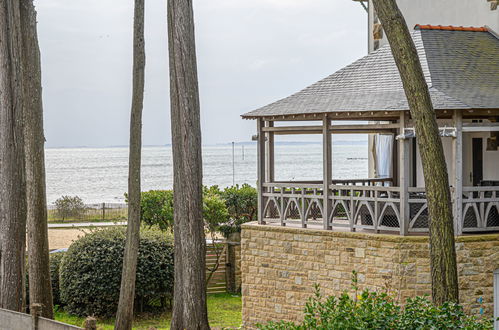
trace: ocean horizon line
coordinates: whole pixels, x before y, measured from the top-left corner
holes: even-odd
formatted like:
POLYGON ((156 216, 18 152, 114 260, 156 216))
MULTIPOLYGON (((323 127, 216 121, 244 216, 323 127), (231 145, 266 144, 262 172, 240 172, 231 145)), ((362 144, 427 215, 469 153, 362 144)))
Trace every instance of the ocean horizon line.
MULTIPOLYGON (((128 145, 119 145, 97 146, 88 146, 83 145, 79 146, 46 146, 45 149, 96 149, 119 148, 128 148, 128 145)), ((274 143, 277 145, 319 145, 322 143, 318 141, 282 141, 274 143)), ((333 141, 333 144, 340 145, 363 145, 367 144, 367 140, 340 140, 338 141, 333 141)), ((202 147, 228 146, 232 145, 232 142, 227 142, 225 143, 221 143, 203 144, 202 147)), ((234 142, 234 145, 238 146, 247 145, 255 146, 257 142, 253 141, 246 141, 242 142, 234 142)), ((154 144, 149 144, 141 146, 147 148, 156 147, 171 147, 171 144, 164 144, 160 145, 154 144)))

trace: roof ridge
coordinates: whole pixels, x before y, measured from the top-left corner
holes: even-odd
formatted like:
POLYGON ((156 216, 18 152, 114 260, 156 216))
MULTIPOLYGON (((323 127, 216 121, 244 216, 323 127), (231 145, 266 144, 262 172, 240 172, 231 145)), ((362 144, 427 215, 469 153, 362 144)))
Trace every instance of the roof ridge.
POLYGON ((436 25, 432 25, 428 24, 424 25, 420 24, 416 24, 414 28, 414 29, 425 30, 436 30, 457 31, 463 31, 484 32, 489 32, 489 31, 486 26, 480 27, 474 27, 470 26, 468 27, 458 26, 446 25, 448 26, 436 25))

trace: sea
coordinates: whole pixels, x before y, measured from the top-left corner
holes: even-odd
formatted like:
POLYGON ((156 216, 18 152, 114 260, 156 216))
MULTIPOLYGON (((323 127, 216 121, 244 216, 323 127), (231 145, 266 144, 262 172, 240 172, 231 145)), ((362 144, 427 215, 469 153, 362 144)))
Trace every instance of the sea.
MULTIPOLYGON (((124 195, 127 190, 128 162, 128 147, 88 148, 46 148, 46 157, 47 198, 49 205, 63 195, 80 196, 86 204, 101 203, 125 203, 124 195)), ((257 174, 257 152, 255 143, 240 143, 234 144, 207 145, 202 147, 203 171, 203 184, 224 187, 245 183, 256 186, 257 174)), ((322 143, 283 143, 275 144, 275 180, 282 181, 322 180, 322 143)), ((172 150, 171 146, 145 146, 142 151, 141 185, 143 191, 155 189, 171 189, 173 183, 172 150)), ((367 141, 340 141, 337 143, 333 142, 333 179, 367 178, 368 169, 367 160, 367 141)))

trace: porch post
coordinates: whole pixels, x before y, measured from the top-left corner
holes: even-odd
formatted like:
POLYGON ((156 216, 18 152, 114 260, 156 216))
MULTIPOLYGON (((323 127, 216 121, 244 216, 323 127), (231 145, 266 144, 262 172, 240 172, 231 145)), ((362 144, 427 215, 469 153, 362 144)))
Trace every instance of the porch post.
POLYGON ((333 229, 329 221, 331 210, 330 190, 329 186, 332 181, 332 156, 331 143, 332 139, 330 131, 329 132, 330 120, 326 114, 323 119, 323 229, 328 230, 333 229))
MULTIPOLYGON (((409 140, 403 138, 399 140, 399 181, 398 179, 400 190, 400 234, 406 236, 408 232, 410 221, 409 194, 408 191, 410 175, 409 174, 410 167, 409 166, 409 140)), ((399 124, 400 122, 399 134, 404 134, 404 129, 407 125, 408 117, 405 111, 400 113, 400 117, 399 124)))
MULTIPOLYGON (((274 133, 272 132, 267 132, 266 139, 265 144, 266 142, 266 170, 267 168, 265 179, 266 177, 266 182, 273 182, 274 180, 274 133)), ((266 122, 266 127, 272 127, 274 126, 274 122, 270 121, 266 122)))
POLYGON ((264 200, 263 196, 264 190, 263 184, 265 180, 265 135, 262 129, 264 125, 263 119, 259 118, 257 120, 257 156, 258 160, 257 169, 258 180, 257 184, 258 192, 258 224, 265 224, 264 217, 264 200))
POLYGON ((462 128, 462 112, 458 110, 454 110, 453 117, 454 124, 456 131, 456 135, 452 142, 453 148, 453 174, 451 183, 454 185, 454 203, 453 203, 455 234, 458 235, 462 235, 462 203, 463 199, 462 195, 463 177, 462 154, 463 143, 462 128))

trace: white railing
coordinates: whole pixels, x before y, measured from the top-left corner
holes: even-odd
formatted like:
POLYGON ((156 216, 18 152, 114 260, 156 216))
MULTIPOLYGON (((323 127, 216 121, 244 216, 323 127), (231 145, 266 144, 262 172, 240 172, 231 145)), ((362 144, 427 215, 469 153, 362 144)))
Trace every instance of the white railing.
POLYGON ((463 232, 484 231, 499 231, 499 186, 463 187, 462 228, 463 232))
POLYGON ((379 230, 400 231, 400 210, 399 187, 369 186, 339 185, 330 185, 331 192, 330 197, 332 201, 332 210, 329 222, 332 227, 344 227, 347 225, 353 230, 360 228, 379 230))
POLYGON ((263 213, 266 222, 278 222, 282 225, 289 223, 300 223, 304 228, 310 223, 322 223, 323 215, 323 185, 312 183, 289 183, 264 183, 263 186, 264 191, 262 195, 263 197, 264 209, 263 213))
MULTIPOLYGON (((329 187, 330 208, 326 213, 330 215, 327 221, 328 228, 345 227, 353 231, 357 229, 368 229, 378 231, 403 231, 401 227, 408 220, 407 229, 409 233, 428 232, 429 218, 425 188, 408 187, 408 219, 402 219, 400 203, 401 187, 384 186, 389 180, 377 183, 370 179, 362 180, 335 180, 329 187)), ((278 223, 284 226, 288 224, 298 224, 305 228, 310 224, 324 224, 324 195, 322 182, 276 182, 263 184, 263 188, 264 222, 269 223, 278 223)), ((489 231, 499 231, 499 187, 463 187, 463 194, 461 226, 463 232, 489 231)), ((453 202, 457 199, 453 189, 453 202)))

